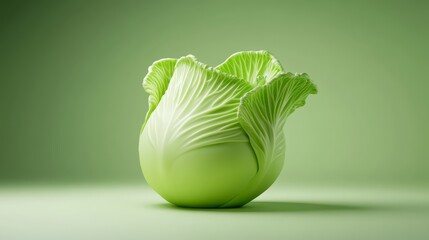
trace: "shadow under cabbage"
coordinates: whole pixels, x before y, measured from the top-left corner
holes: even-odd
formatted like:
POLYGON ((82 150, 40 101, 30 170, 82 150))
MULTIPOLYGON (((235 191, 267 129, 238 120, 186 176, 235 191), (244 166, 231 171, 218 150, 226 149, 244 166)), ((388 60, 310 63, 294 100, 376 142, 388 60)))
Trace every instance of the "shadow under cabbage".
POLYGON ((379 209, 379 207, 364 205, 347 204, 327 203, 301 202, 277 201, 254 201, 240 208, 189 208, 179 207, 168 203, 156 204, 155 207, 166 209, 171 209, 187 211, 201 211, 224 212, 317 212, 348 211, 359 211, 374 210, 379 209))

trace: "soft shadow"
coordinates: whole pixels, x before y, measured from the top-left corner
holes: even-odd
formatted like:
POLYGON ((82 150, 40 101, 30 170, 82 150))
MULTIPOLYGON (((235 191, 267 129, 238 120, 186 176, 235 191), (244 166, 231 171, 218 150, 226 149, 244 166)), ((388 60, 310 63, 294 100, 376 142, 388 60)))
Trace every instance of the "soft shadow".
POLYGON ((354 211, 374 210, 378 208, 374 206, 356 205, 347 204, 325 203, 303 202, 270 201, 256 201, 248 204, 240 208, 188 208, 178 207, 174 205, 166 203, 160 204, 156 204, 155 207, 166 209, 171 209, 187 211, 196 211, 219 212, 262 212, 270 212, 274 213, 277 212, 281 213, 290 212, 313 212, 354 211))
POLYGON ((326 203, 295 202, 271 201, 257 201, 244 206, 241 210, 245 212, 303 212, 336 211, 367 210, 371 208, 370 206, 357 205, 326 203))

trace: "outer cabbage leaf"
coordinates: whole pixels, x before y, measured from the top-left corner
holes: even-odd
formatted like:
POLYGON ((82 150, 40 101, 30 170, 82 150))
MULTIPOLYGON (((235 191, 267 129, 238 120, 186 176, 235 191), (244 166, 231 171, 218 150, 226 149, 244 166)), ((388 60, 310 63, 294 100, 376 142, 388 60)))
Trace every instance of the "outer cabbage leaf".
POLYGON ((238 114, 240 124, 249 136, 251 145, 256 155, 258 163, 258 172, 246 187, 233 199, 222 206, 239 206, 246 203, 259 195, 269 187, 275 180, 278 176, 282 168, 285 156, 285 138, 283 129, 287 118, 296 108, 303 106, 308 95, 317 93, 316 86, 311 82, 307 74, 301 74, 295 75, 291 73, 281 74, 266 85, 258 87, 247 94, 242 98, 238 114))
POLYGON ((140 137, 140 154, 142 170, 148 182, 163 197, 174 204, 186 206, 217 207, 233 198, 237 193, 246 186, 256 173, 257 169, 256 157, 249 142, 249 138, 239 123, 237 113, 241 97, 253 89, 249 83, 235 77, 206 66, 196 61, 193 55, 178 59, 168 87, 158 105, 152 113, 140 137))
POLYGON ((148 131, 152 132, 153 142, 162 147, 168 140, 180 141, 180 151, 185 151, 202 146, 213 144, 232 142, 248 142, 246 135, 238 122, 237 111, 240 99, 243 95, 252 90, 251 86, 245 82, 232 76, 217 71, 200 63, 192 56, 188 56, 178 60, 176 67, 168 88, 156 110, 152 113, 154 121, 149 121, 148 131))
POLYGON ((171 78, 174 72, 175 66, 177 61, 176 59, 166 58, 167 59, 162 59, 155 62, 148 68, 148 73, 143 80, 143 87, 145 91, 149 94, 148 105, 149 103, 149 108, 145 119, 145 123, 143 126, 146 124, 150 116, 157 106, 168 87, 171 78))

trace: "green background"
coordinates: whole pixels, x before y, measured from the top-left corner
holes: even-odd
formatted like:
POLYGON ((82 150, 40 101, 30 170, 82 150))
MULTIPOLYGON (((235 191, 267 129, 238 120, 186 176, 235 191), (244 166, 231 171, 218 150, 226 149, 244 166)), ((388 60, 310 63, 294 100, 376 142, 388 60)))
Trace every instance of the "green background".
POLYGON ((143 182, 138 159, 138 134, 147 109, 147 95, 141 87, 142 79, 153 61, 166 57, 178 57, 191 53, 204 63, 215 66, 237 51, 265 49, 273 53, 290 72, 307 72, 318 86, 319 94, 309 98, 307 105, 291 116, 286 125, 287 159, 279 182, 339 184, 427 184, 429 179, 428 128, 429 117, 427 91, 429 83, 426 73, 429 53, 428 12, 429 3, 422 1, 383 2, 365 1, 168 1, 32 1, 26 2, 12 1, 1 3, 0 26, 1 122, 0 181, 5 182, 85 182, 89 181, 110 182, 143 182))
POLYGON ((11 240, 20 239, 149 239, 283 239, 429 239, 429 201, 428 104, 429 22, 429 1, 226 1, 1 1, 0 6, 0 228, 0 239, 11 240), (296 111, 286 123, 287 156, 283 171, 278 180, 267 192, 242 209, 216 210, 184 210, 171 207, 145 184, 139 165, 138 152, 139 133, 147 108, 147 96, 141 85, 148 68, 156 59, 194 54, 201 62, 216 66, 237 50, 269 50, 284 66, 287 71, 308 73, 319 87, 319 94, 310 96, 306 106, 296 111))

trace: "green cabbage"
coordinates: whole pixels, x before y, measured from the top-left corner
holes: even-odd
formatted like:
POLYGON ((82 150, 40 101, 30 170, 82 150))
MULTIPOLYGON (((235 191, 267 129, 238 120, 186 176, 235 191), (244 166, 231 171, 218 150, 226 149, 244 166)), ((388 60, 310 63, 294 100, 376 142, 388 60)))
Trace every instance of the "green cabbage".
POLYGON ((238 207, 247 203, 265 191, 277 178, 282 168, 285 156, 285 138, 283 130, 287 117, 297 108, 304 105, 308 95, 317 93, 316 86, 311 82, 307 74, 299 74, 285 73, 277 60, 266 51, 250 51, 235 53, 215 69, 197 61, 194 56, 190 55, 177 59, 162 59, 153 63, 143 81, 143 87, 149 95, 149 109, 140 136, 139 150, 141 167, 148 184, 166 200, 178 206, 191 207, 238 207))

